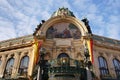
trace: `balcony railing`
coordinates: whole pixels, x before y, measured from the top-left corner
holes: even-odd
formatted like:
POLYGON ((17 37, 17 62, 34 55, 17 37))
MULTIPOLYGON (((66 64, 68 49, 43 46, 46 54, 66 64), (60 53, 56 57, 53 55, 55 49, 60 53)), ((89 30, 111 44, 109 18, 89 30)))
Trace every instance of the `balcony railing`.
POLYGON ((71 66, 67 66, 63 67, 53 67, 49 68, 49 73, 80 73, 80 68, 72 67, 73 66, 69 67, 71 66))

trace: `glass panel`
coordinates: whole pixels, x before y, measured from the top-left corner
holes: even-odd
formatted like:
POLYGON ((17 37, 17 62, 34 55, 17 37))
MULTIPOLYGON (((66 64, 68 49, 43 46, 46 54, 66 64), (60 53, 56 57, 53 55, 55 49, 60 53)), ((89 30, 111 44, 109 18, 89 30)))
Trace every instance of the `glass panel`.
POLYGON ((62 53, 58 55, 58 58, 66 57, 70 58, 69 57, 66 53, 62 53))
POLYGON ((107 63, 104 57, 100 57, 98 58, 99 62, 99 67, 101 75, 101 76, 105 76, 109 74, 108 67, 107 68, 107 63))
POLYGON ((7 63, 5 71, 5 75, 4 76, 6 77, 10 77, 12 73, 12 70, 14 62, 14 58, 10 58, 7 63))
POLYGON ((120 61, 116 59, 113 59, 113 62, 115 70, 117 77, 119 77, 120 75, 120 61))
POLYGON ((69 55, 65 53, 62 53, 58 55, 58 64, 62 66, 66 66, 69 65, 69 55))
POLYGON ((29 57, 27 56, 26 56, 22 58, 21 61, 19 71, 20 75, 28 74, 27 73, 28 65, 29 61, 29 57))

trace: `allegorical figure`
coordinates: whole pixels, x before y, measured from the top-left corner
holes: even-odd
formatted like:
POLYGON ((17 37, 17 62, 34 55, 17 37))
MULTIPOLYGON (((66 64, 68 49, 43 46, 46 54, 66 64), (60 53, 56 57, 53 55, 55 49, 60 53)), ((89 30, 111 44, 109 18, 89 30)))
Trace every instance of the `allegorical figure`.
POLYGON ((71 35, 70 31, 66 28, 65 29, 63 32, 63 38, 70 38, 71 36, 71 35))
POLYGON ((79 39, 81 36, 81 34, 79 30, 77 28, 76 30, 73 37, 76 39, 79 39))

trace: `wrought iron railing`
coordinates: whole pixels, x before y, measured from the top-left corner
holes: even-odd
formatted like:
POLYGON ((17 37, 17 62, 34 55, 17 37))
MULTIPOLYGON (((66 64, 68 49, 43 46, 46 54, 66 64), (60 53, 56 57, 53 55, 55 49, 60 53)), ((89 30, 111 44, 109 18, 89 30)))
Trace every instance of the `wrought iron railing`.
POLYGON ((83 77, 80 76, 83 76, 85 80, 86 80, 86 76, 84 76, 88 74, 86 74, 86 70, 83 64, 82 65, 80 61, 68 58, 59 58, 61 59, 56 59, 48 61, 49 66, 48 69, 48 73, 50 76, 50 78, 53 74, 54 78, 58 79, 57 78, 59 77, 60 79, 62 77, 63 78, 67 77, 65 78, 69 77, 70 79, 70 77, 75 79, 79 79, 83 77))

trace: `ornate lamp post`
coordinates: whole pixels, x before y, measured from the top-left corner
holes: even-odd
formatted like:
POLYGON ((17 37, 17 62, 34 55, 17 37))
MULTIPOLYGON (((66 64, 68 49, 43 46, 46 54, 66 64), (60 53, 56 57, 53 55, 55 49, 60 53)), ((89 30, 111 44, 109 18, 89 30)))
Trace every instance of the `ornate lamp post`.
POLYGON ((39 66, 40 70, 38 70, 38 75, 37 80, 44 80, 44 76, 43 78, 44 75, 44 71, 45 63, 44 57, 46 53, 46 49, 45 48, 41 48, 40 51, 40 55, 39 66))
POLYGON ((92 79, 92 75, 90 69, 91 71, 92 64, 90 60, 90 57, 89 52, 87 47, 85 47, 84 54, 85 58, 84 63, 84 65, 86 69, 87 76, 87 80, 91 80, 92 79))

